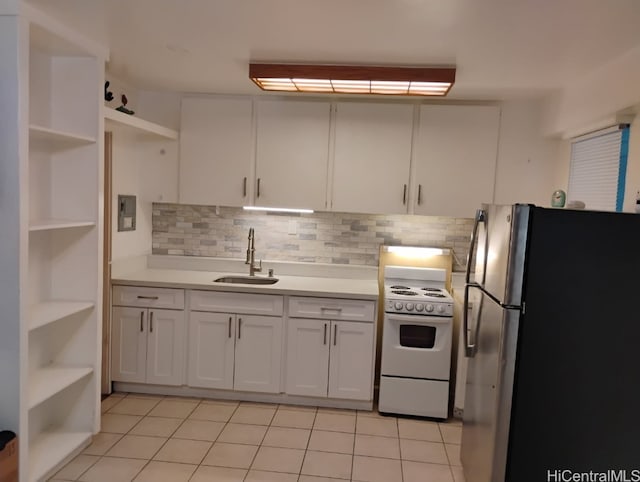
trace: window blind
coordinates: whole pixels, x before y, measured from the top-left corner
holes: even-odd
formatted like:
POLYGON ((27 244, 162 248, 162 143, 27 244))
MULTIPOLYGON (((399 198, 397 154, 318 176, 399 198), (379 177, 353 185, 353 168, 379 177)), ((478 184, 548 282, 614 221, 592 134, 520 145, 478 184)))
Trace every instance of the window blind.
POLYGON ((579 139, 572 142, 568 192, 568 201, 583 201, 587 210, 622 211, 626 173, 629 126, 613 130, 609 129, 585 139, 579 139))

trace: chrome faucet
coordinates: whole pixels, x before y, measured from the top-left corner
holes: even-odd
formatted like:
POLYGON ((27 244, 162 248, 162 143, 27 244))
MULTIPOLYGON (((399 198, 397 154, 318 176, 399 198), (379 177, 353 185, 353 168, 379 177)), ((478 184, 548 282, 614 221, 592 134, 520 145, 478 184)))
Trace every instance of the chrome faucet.
POLYGON ((249 264, 249 275, 254 277, 256 272, 262 272, 262 267, 261 260, 259 260, 259 266, 256 266, 254 257, 255 253, 254 241, 255 239, 254 232, 254 228, 250 228, 248 236, 248 245, 246 259, 245 264, 249 264))

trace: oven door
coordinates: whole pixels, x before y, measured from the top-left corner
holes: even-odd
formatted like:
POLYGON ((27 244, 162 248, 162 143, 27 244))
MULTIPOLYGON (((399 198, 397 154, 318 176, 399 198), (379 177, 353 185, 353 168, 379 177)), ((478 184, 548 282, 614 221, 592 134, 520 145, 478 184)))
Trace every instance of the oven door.
POLYGON ((381 374, 387 376, 442 380, 449 380, 450 374, 452 331, 452 318, 418 315, 412 315, 385 313, 383 331, 383 340, 381 374))

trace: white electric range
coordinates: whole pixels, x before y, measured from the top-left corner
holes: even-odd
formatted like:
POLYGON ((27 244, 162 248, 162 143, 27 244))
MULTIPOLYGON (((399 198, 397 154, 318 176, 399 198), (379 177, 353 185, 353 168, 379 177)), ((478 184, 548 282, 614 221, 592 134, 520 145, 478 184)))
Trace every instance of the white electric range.
POLYGON ((446 270, 442 269, 392 266, 386 266, 384 273, 384 313, 379 408, 380 412, 423 416, 444 419, 448 417, 449 388, 452 338, 453 300, 445 288, 446 270))

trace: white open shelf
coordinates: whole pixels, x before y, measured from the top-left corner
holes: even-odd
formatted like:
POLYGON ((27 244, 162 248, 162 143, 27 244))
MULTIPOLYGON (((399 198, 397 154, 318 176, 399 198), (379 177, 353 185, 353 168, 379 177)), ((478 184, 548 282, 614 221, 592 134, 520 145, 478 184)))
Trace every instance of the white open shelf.
POLYGON ((29 125, 30 141, 46 142, 61 147, 65 147, 78 146, 95 143, 97 139, 69 132, 67 132, 53 129, 33 124, 29 125))
POLYGON ((76 221, 56 219, 47 219, 45 220, 38 220, 30 222, 29 231, 38 231, 53 230, 74 228, 95 226, 96 223, 92 221, 76 221))
POLYGON ((152 135, 171 140, 177 140, 179 136, 178 131, 141 119, 132 115, 125 114, 107 106, 104 106, 103 110, 105 122, 105 130, 129 129, 141 134, 152 135))
POLYGON ((57 432, 53 431, 39 434, 37 438, 30 443, 29 466, 29 481, 41 481, 43 477, 63 460, 75 451, 89 442, 92 436, 91 432, 57 432))
POLYGON ((93 372, 93 367, 71 367, 53 365, 37 370, 31 374, 29 382, 29 409, 31 409, 75 383, 93 372))
POLYGON ((96 305, 92 302, 64 301, 48 301, 31 306, 29 329, 33 330, 75 314, 92 308, 96 305))

